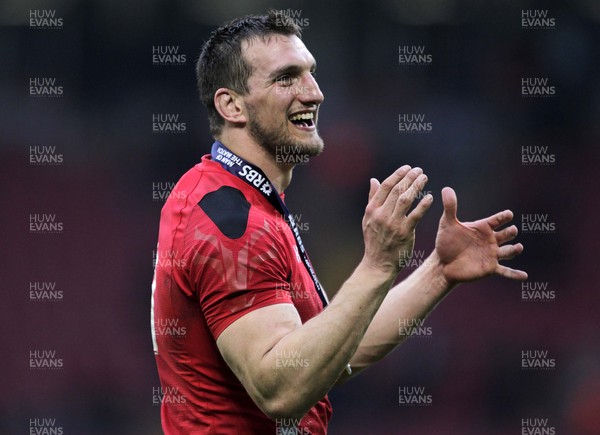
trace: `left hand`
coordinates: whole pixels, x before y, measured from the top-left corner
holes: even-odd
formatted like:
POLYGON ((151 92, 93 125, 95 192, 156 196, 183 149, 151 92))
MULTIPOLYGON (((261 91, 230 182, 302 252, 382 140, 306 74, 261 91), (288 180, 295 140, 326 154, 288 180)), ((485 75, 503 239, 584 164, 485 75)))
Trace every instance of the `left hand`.
POLYGON ((446 187, 442 190, 442 198, 444 209, 439 225, 435 245, 435 250, 442 266, 443 276, 449 285, 476 280, 486 276, 496 274, 510 279, 521 280, 527 279, 527 272, 510 268, 499 264, 499 261, 511 259, 524 251, 521 243, 504 245, 515 238, 518 232, 517 227, 513 225, 502 229, 497 229, 512 220, 513 214, 509 209, 480 220, 462 223, 457 218, 457 198, 453 189, 446 187))

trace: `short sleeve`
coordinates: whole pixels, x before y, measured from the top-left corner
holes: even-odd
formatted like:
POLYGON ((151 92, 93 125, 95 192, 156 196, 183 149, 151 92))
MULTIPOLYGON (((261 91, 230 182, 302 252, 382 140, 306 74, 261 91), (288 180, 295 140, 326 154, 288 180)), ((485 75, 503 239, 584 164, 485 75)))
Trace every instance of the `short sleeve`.
POLYGON ((282 303, 293 303, 289 291, 290 272, 287 260, 287 248, 279 230, 263 216, 256 216, 251 213, 248 219, 248 225, 241 237, 233 239, 217 231, 205 222, 194 229, 193 248, 190 253, 190 263, 189 278, 203 315, 210 330, 215 339, 232 323, 246 314, 261 307, 282 303))

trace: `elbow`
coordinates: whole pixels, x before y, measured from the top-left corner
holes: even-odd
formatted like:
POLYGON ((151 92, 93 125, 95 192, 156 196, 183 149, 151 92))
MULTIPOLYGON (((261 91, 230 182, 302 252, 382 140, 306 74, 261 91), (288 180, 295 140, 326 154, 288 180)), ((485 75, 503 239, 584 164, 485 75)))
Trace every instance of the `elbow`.
POLYGON ((270 419, 275 420, 287 419, 298 420, 303 418, 310 409, 312 405, 308 405, 298 400, 298 395, 290 393, 283 395, 275 396, 258 404, 261 409, 270 419))
POLYGON ((254 376, 251 385, 247 390, 253 400, 266 416, 273 420, 290 419, 296 420, 304 417, 314 405, 325 396, 328 390, 324 387, 317 389, 314 383, 307 382, 303 376, 296 376, 292 377, 289 373, 286 378, 282 373, 278 373, 279 376, 274 377, 272 371, 264 371, 254 376))

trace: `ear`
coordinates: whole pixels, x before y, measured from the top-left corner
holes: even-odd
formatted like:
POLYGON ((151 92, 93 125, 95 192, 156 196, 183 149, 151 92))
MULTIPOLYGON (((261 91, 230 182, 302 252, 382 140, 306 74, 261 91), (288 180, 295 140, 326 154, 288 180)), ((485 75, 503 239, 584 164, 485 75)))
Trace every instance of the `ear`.
POLYGON ((247 119, 242 99, 237 93, 227 88, 219 88, 215 93, 213 102, 216 109, 224 120, 235 124, 246 123, 247 119))

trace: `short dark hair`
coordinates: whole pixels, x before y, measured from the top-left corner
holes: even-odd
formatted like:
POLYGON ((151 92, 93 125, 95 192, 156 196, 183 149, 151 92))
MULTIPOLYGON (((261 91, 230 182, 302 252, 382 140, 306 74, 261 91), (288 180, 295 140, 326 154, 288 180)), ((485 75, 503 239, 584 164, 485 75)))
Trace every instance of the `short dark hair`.
POLYGON ((247 82, 253 71, 252 67, 243 56, 241 43, 246 40, 267 36, 271 34, 294 35, 301 38, 301 29, 294 21, 289 19, 280 11, 270 9, 266 15, 249 15, 232 20, 212 32, 209 38, 204 44, 196 66, 197 84, 201 100, 208 111, 211 135, 215 136, 221 133, 224 121, 214 106, 214 95, 217 90, 222 87, 230 89, 242 95, 247 94, 248 90, 247 82))

